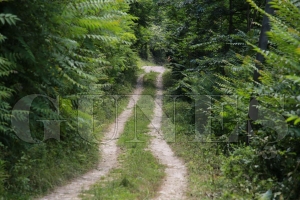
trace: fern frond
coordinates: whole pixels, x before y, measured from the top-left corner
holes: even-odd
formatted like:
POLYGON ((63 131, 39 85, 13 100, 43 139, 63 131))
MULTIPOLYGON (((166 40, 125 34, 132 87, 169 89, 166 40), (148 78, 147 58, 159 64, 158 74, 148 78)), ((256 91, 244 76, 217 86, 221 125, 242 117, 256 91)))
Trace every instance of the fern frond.
POLYGON ((17 38, 18 40, 21 44, 25 50, 26 53, 21 54, 24 55, 22 56, 27 58, 29 59, 33 62, 36 62, 35 57, 32 52, 30 48, 26 43, 23 38, 19 37, 17 38))
POLYGON ((106 6, 107 6, 108 3, 113 3, 117 1, 113 0, 87 0, 87 1, 79 3, 75 3, 75 6, 77 10, 89 10, 102 9, 106 6))
POLYGON ((6 23, 8 23, 10 25, 16 25, 16 22, 20 20, 16 15, 10 14, 1 13, 0 16, 0 20, 3 25, 6 23))
POLYGON ((85 38, 93 39, 105 42, 119 41, 119 38, 118 37, 110 36, 103 36, 99 35, 87 34, 88 35, 83 35, 82 38, 87 39, 85 38))
POLYGON ((4 42, 6 38, 5 36, 0 33, 0 43, 4 42))

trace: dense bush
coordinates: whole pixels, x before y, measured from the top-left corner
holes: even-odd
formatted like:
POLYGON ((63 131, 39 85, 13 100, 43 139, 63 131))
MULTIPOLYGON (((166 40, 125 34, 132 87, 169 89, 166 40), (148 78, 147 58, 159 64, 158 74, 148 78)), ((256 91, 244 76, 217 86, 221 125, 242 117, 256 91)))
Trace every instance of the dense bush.
POLYGON ((67 179, 82 173, 92 167, 97 161, 98 157, 96 144, 90 141, 93 133, 80 129, 91 130, 90 120, 93 114, 101 114, 97 119, 95 126, 100 127, 114 116, 113 112, 114 102, 108 103, 95 102, 96 107, 92 113, 89 108, 91 100, 78 101, 83 95, 88 99, 90 94, 101 95, 120 92, 126 93, 135 76, 137 56, 130 47, 136 38, 131 27, 135 18, 127 13, 129 9, 129 1, 76 0, 32 1, 1 1, 0 12, 0 107, 1 111, 0 116, 0 146, 1 150, 0 165, 0 195, 16 199, 21 197, 25 198, 29 195, 45 192, 56 185, 61 184, 67 179), (59 135, 46 128, 47 135, 43 134, 45 125, 40 120, 50 120, 62 120, 59 135), (23 104, 29 106, 29 112, 20 107, 16 107, 12 113, 12 109, 20 99, 33 94, 44 95, 44 97, 35 98, 32 104, 24 99, 23 104), (17 123, 25 123, 29 114, 30 133, 25 132, 24 128, 11 127, 10 121, 17 123), (122 87, 116 84, 121 83, 122 87), (52 97, 52 102, 48 99, 52 97))
MULTIPOLYGON (((275 10, 275 15, 267 14, 264 10, 265 5, 255 4, 261 2, 252 0, 244 1, 211 1, 194 0, 176 2, 160 1, 160 5, 165 8, 165 16, 168 20, 166 31, 168 41, 169 52, 172 57, 170 65, 172 69, 173 77, 177 82, 172 86, 174 94, 184 94, 189 102, 193 102, 194 94, 210 95, 207 101, 202 102, 206 109, 195 106, 195 112, 201 113, 205 112, 208 119, 206 127, 200 134, 207 136, 205 140, 219 142, 225 156, 221 167, 223 176, 226 177, 230 186, 223 198, 240 199, 258 198, 271 199, 298 199, 300 187, 299 150, 299 115, 298 111, 299 81, 298 73, 299 67, 299 48, 300 40, 298 19, 300 14, 299 1, 285 1, 273 0, 270 4, 275 10), (263 50, 257 47, 260 31, 260 27, 264 28, 265 24, 260 25, 263 15, 267 15, 270 21, 271 29, 267 34, 269 40, 267 48, 263 50), (264 59, 258 60, 258 54, 263 55, 264 59), (257 114, 248 111, 255 108, 257 114), (255 71, 259 76, 257 80, 254 75, 255 71), (250 103, 254 98, 254 102, 250 103)), ((202 120, 196 117, 195 122, 202 120)))

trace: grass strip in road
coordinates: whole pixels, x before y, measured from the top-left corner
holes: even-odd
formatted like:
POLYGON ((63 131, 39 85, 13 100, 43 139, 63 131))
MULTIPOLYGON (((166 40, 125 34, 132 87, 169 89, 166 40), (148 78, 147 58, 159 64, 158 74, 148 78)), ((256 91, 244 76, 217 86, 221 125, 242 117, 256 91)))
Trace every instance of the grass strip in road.
POLYGON ((122 151, 119 157, 119 162, 120 166, 109 173, 109 175, 92 187, 90 190, 86 191, 82 194, 83 199, 116 199, 120 200, 125 199, 148 199, 154 196, 164 176, 164 168, 152 154, 149 150, 146 150, 151 138, 148 134, 149 130, 148 126, 153 116, 154 102, 156 87, 155 85, 157 73, 152 72, 144 75, 144 90, 141 97, 137 103, 137 106, 135 112, 136 117, 132 116, 126 124, 124 132, 119 139, 118 144, 122 151))

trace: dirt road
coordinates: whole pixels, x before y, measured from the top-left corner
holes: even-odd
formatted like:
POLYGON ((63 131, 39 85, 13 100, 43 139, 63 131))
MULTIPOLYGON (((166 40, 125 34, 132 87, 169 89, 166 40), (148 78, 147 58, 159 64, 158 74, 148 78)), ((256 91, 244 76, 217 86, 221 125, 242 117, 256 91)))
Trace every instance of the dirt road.
POLYGON ((141 94, 143 89, 142 82, 143 84, 143 74, 138 79, 136 88, 127 106, 127 109, 122 112, 117 118, 114 123, 109 126, 109 131, 105 133, 104 138, 101 145, 99 146, 102 159, 99 163, 97 168, 90 171, 78 178, 73 180, 68 184, 64 186, 58 188, 48 195, 39 200, 74 200, 81 199, 77 196, 81 193, 81 191, 89 189, 89 187, 97 182, 101 177, 106 175, 112 169, 118 166, 118 162, 117 160, 119 153, 119 149, 116 143, 119 136, 123 131, 126 122, 132 114, 133 109, 141 94))
POLYGON ((165 171, 166 175, 155 199, 156 200, 180 200, 185 199, 185 193, 187 185, 187 179, 186 181, 187 171, 185 164, 179 158, 174 155, 174 153, 168 144, 164 139, 163 134, 161 130, 161 125, 163 114, 162 106, 163 92, 163 84, 162 75, 165 70, 163 67, 156 66, 158 67, 144 67, 146 72, 152 71, 160 73, 158 76, 156 85, 157 89, 155 101, 154 116, 149 127, 153 130, 149 133, 153 136, 150 146, 150 151, 158 158, 160 162, 166 166, 166 170, 165 171))
MULTIPOLYGON (((161 123, 163 114, 162 107, 162 100, 163 90, 162 75, 165 70, 164 67, 158 66, 150 67, 152 66, 145 66, 143 68, 147 74, 151 71, 160 73, 157 79, 157 91, 155 101, 155 106, 154 115, 150 125, 149 126, 150 130, 151 130, 149 134, 153 136, 149 148, 153 154, 157 157, 160 162, 166 166, 166 170, 165 171, 166 175, 155 199, 153 200, 180 200, 185 199, 185 192, 187 185, 186 177, 187 175, 187 171, 183 162, 175 156, 172 150, 168 144, 164 139, 161 129, 161 123)), ((77 196, 84 190, 88 190, 90 186, 94 184, 102 177, 108 174, 110 170, 118 166, 118 162, 117 159, 120 151, 116 143, 119 136, 123 131, 126 122, 132 114, 133 109, 143 90, 143 74, 138 79, 136 88, 128 104, 127 109, 118 116, 115 122, 110 126, 109 131, 105 133, 103 141, 99 147, 100 149, 102 159, 99 163, 97 168, 92 170, 80 177, 71 181, 69 184, 58 188, 50 194, 40 199, 41 200, 74 200, 81 199, 77 196)))

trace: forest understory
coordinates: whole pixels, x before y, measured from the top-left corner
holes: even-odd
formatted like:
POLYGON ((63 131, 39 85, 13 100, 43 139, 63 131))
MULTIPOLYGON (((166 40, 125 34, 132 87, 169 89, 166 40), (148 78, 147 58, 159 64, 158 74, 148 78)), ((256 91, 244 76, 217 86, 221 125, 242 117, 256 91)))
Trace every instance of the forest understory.
POLYGON ((300 200, 300 86, 300 0, 92 0, 0 0, 0 199, 176 199, 248 199, 271 200, 300 200))

